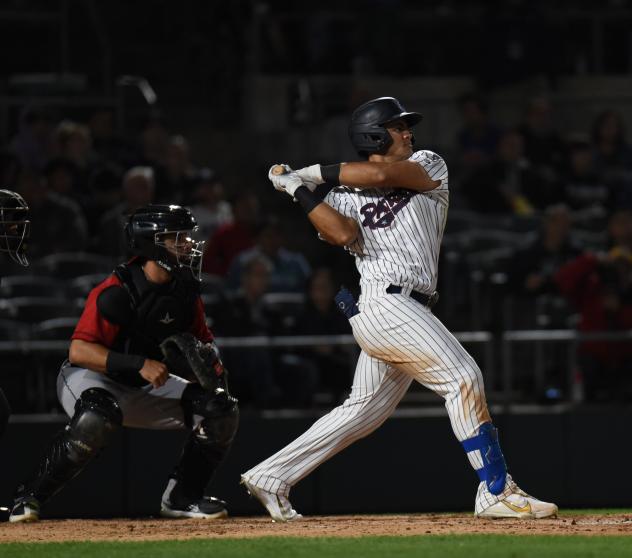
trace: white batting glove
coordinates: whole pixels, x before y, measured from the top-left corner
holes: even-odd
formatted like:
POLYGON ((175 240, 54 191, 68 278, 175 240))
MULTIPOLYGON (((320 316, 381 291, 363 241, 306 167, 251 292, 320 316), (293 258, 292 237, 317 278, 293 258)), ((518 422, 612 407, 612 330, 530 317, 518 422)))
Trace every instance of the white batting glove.
POLYGON ((315 164, 310 166, 299 169, 295 171, 303 181, 306 186, 313 192, 317 186, 325 182, 322 176, 321 171, 321 164, 315 164))
MULTIPOLYGON (((273 174, 272 170, 273 171, 279 164, 275 164, 270 167, 268 174, 268 177, 274 186, 278 191, 285 191, 283 187, 277 187, 277 184, 275 182, 281 175, 273 174)), ((279 165, 285 169, 285 174, 292 172, 292 170, 289 165, 284 163, 279 165)))
POLYGON ((279 191, 282 191, 293 197, 296 190, 300 187, 304 185, 303 182, 295 172, 292 172, 280 175, 271 175, 270 179, 275 189, 279 191))

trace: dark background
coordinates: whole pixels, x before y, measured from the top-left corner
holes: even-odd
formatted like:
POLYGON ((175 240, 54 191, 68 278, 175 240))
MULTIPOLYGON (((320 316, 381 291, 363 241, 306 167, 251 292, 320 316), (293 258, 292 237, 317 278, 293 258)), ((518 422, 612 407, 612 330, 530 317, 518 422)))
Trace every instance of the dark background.
MULTIPOLYGON (((321 277, 320 293, 344 283, 357 292, 357 274, 349 255, 318 240, 300 209, 270 187, 266 174, 271 163, 286 162, 295 167, 357 159, 347 139, 347 123, 352 108, 371 98, 391 94, 425 117, 416 132, 417 146, 441 153, 450 168, 451 207, 441 254, 437 314, 453 332, 482 332, 482 342, 465 342, 481 366, 508 456, 526 489, 567 506, 622 505, 621 492, 584 484, 605 464, 592 459, 605 453, 621 464, 628 460, 622 433, 611 429, 629 420, 632 309, 632 155, 626 131, 632 124, 632 1, 435 1, 377 0, 304 3, 273 1, 185 1, 5 0, 0 8, 0 135, 2 187, 21 191, 33 209, 30 269, 3 260, 0 300, 1 382, 16 415, 2 444, 2 464, 14 452, 0 494, 8 498, 19 470, 36 459, 35 448, 58 427, 62 412, 55 394, 55 377, 86 294, 128 253, 114 242, 129 211, 124 182, 129 169, 149 168, 154 176, 153 201, 184 204, 212 216, 205 239, 210 247, 246 197, 254 210, 244 243, 230 255, 236 259, 261 243, 261 230, 274 230, 286 257, 264 255, 268 271, 248 267, 205 268, 203 292, 210 325, 218 336, 246 419, 216 493, 234 499, 237 513, 252 512, 236 484, 236 476, 344 398, 352 377, 356 348, 348 339, 324 358, 315 341, 305 347, 245 348, 238 337, 351 333, 325 310, 316 321, 310 285, 321 277), (594 267, 571 278, 580 286, 572 294, 566 267, 584 256, 594 267), (263 285, 255 301, 242 299, 246 277, 263 285), (618 131, 605 141, 595 132, 606 114, 618 131), (580 335, 606 332, 595 354, 580 335), (296 281, 274 288, 273 273, 296 281), (541 249, 543 237, 560 241, 549 251, 541 249), (288 408, 298 419, 281 420, 288 408), (266 377, 266 397, 257 387, 266 377), (616 218, 623 233, 612 233, 616 218), (65 180, 54 182, 57 168, 65 180)), ((401 404, 404 411, 420 412, 413 421, 400 415, 305 482, 301 512, 385 511, 459 509, 470 507, 469 483, 438 398, 414 386, 401 404), (446 495, 407 493, 406 486, 439 473, 447 462, 459 488, 446 495), (367 488, 390 467, 385 455, 402 457, 399 488, 382 481, 372 509, 367 488), (361 462, 363 476, 348 498, 332 501, 327 495, 361 462)), ((150 513, 163 480, 130 494, 145 455, 164 466, 176 458, 151 450, 162 433, 128 433, 85 475, 112 476, 121 491, 104 513, 150 513), (137 438, 145 453, 133 454, 137 438)), ((80 513, 79 488, 70 488, 50 514, 80 513)), ((229 229, 222 242, 231 243, 238 233, 229 229)))

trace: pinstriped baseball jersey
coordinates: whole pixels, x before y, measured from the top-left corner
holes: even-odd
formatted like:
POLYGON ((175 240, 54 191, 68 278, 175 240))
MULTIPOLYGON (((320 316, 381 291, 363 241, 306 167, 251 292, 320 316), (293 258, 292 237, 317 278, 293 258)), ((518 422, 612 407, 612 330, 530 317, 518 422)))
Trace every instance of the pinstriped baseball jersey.
POLYGON ((436 189, 423 193, 399 189, 354 189, 343 186, 332 190, 325 198, 326 202, 345 216, 355 219, 360 225, 360 232, 356 241, 346 248, 355 255, 357 268, 361 276, 361 286, 364 293, 370 284, 392 284, 409 287, 413 290, 430 294, 436 289, 439 252, 449 204, 448 173, 446 164, 440 156, 430 151, 422 150, 414 153, 409 160, 421 164, 432 179, 442 181, 436 189))

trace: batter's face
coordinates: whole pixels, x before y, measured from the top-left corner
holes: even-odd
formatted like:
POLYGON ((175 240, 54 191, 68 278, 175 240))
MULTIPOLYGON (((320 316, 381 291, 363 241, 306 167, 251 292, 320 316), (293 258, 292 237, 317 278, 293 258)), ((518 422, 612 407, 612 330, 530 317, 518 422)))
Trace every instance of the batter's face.
POLYGON ((404 120, 398 120, 385 126, 393 141, 386 154, 387 157, 393 160, 406 160, 412 155, 413 151, 412 143, 414 135, 404 120))

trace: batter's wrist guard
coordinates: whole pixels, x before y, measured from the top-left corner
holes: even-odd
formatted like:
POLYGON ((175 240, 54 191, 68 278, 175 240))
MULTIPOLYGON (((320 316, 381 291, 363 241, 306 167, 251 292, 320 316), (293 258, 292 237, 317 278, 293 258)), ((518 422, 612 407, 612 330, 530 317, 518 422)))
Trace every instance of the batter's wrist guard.
POLYGON ((146 360, 144 356, 120 353, 115 351, 109 351, 106 361, 106 374, 114 378, 121 375, 121 374, 139 372, 143 367, 146 360))
POLYGON ((490 422, 482 424, 479 428, 479 433, 475 436, 461 442, 463 447, 467 453, 478 450, 484 466, 476 471, 481 482, 485 482, 490 493, 497 495, 501 493, 504 489, 507 475, 507 466, 498 441, 498 431, 490 422))
POLYGON ((304 210, 308 214, 317 206, 323 203, 322 199, 318 197, 315 193, 311 191, 305 186, 301 186, 294 191, 294 196, 304 210))
POLYGON ((330 165, 321 165, 320 167, 322 179, 326 182, 335 186, 340 186, 340 179, 341 163, 330 165))

